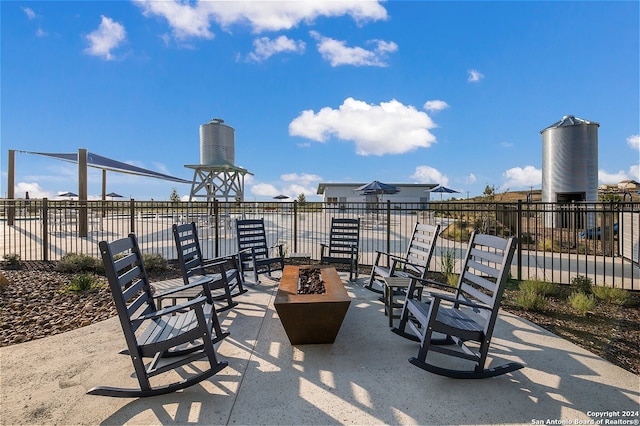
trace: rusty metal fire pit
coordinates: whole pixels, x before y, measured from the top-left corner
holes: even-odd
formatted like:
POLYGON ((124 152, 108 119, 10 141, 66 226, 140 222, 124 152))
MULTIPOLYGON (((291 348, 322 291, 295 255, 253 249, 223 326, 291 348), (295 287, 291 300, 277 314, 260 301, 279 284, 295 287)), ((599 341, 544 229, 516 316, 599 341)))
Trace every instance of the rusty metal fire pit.
POLYGON ((335 268, 328 266, 315 265, 311 266, 299 266, 287 265, 284 269, 274 303, 275 308, 280 318, 281 322, 292 345, 313 344, 325 344, 334 342, 350 304, 350 299, 335 268), (325 289, 324 294, 298 294, 299 270, 308 268, 320 269, 322 279, 325 289))

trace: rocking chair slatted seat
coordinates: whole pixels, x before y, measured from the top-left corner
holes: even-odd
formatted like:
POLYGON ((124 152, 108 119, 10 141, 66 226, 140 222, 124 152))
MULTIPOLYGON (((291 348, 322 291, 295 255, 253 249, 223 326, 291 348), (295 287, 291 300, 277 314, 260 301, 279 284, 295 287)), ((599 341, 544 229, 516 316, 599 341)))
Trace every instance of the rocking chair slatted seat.
MULTIPOLYGON (((235 307, 238 303, 233 301, 232 297, 242 294, 247 291, 243 286, 243 278, 240 273, 240 269, 238 265, 237 256, 230 256, 208 260, 203 258, 195 221, 187 224, 173 224, 172 230, 178 255, 178 259, 183 278, 184 285, 201 280, 208 280, 211 291, 222 290, 223 294, 214 296, 214 300, 225 300, 228 304, 217 311, 222 311, 235 307), (238 291, 232 293, 233 289, 238 291)), ((186 290, 172 294, 177 298, 184 297, 193 298, 193 290, 186 290)))
POLYGON ((266 272, 270 276, 273 271, 284 269, 284 257, 283 244, 277 244, 270 247, 267 244, 264 219, 245 219, 236 221, 237 242, 238 248, 239 263, 241 270, 241 275, 247 269, 252 269, 254 273, 255 283, 259 282, 259 274, 266 272), (271 253, 277 248, 276 255, 272 257, 271 253))
POLYGON ((145 397, 169 393, 191 386, 216 374, 229 364, 225 361, 217 361, 214 343, 230 334, 221 331, 209 288, 205 282, 190 284, 194 287, 200 286, 204 295, 191 300, 185 303, 158 310, 156 306, 135 234, 130 234, 127 238, 120 239, 110 243, 102 241, 99 245, 107 277, 127 345, 126 353, 130 355, 139 385, 139 389, 102 386, 91 388, 87 394, 117 397, 145 397), (153 387, 150 382, 151 377, 173 370, 202 358, 207 358, 209 364, 208 368, 181 381, 153 387), (153 358, 146 367, 144 362, 145 358, 153 358))
POLYGON ((377 293, 384 293, 384 284, 380 279, 393 276, 406 277, 408 278, 416 276, 420 278, 425 279, 434 250, 437 237, 439 233, 440 225, 432 225, 416 223, 404 257, 395 256, 386 252, 378 251, 371 274, 369 281, 364 287, 377 293), (382 266, 380 263, 386 256, 390 261, 389 267, 382 266), (374 285, 380 286, 379 290, 374 285))
POLYGON ((504 288, 508 279, 509 271, 515 248, 515 237, 507 239, 473 232, 471 236, 461 273, 454 293, 429 292, 427 301, 423 303, 412 297, 412 287, 421 281, 426 284, 430 284, 425 280, 414 278, 404 304, 399 326, 391 331, 404 337, 420 342, 420 346, 417 357, 410 358, 409 362, 427 371, 448 377, 469 379, 493 377, 523 368, 522 364, 510 363, 487 369, 485 364, 504 288), (460 370, 441 367, 428 362, 426 358, 430 351, 436 352, 470 361, 475 364, 473 370, 460 370), (446 338, 438 339, 433 337, 433 332, 443 334, 446 338), (466 342, 475 342, 473 346, 466 342), (412 333, 406 331, 408 326, 412 333), (458 345, 452 349, 450 345, 458 345))
POLYGON ((358 261, 359 251, 360 219, 338 218, 332 218, 330 231, 329 244, 321 244, 321 264, 345 264, 349 265, 350 271, 349 280, 354 281, 354 275, 357 280, 359 273, 359 266, 358 261))

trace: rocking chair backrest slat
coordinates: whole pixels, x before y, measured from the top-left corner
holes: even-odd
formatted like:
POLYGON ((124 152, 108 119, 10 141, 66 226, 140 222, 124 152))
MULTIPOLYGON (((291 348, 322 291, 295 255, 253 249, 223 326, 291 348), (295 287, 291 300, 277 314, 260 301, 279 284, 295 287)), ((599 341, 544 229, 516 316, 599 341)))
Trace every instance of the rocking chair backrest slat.
POLYGON ((240 252, 246 249, 252 248, 257 259, 267 258, 269 253, 263 219, 250 219, 248 220, 237 220, 237 233, 238 251, 240 252))
POLYGON ((131 319, 134 313, 154 311, 155 307, 147 274, 143 264, 142 257, 137 244, 137 240, 134 234, 129 234, 128 238, 122 238, 109 244, 105 241, 100 241, 99 246, 105 268, 105 273, 109 283, 125 338, 130 349, 136 346, 135 332, 139 325, 131 319))
POLYGON ((178 250, 178 258, 180 266, 182 270, 184 284, 188 284, 190 278, 196 275, 205 275, 204 260, 201 251, 195 222, 180 225, 174 224, 173 227, 174 239, 176 239, 176 246, 178 250))
POLYGON ((484 234, 478 234, 474 232, 471 237, 469 246, 460 277, 456 297, 462 300, 470 301, 487 306, 491 310, 475 310, 486 319, 484 326, 485 332, 492 330, 498 311, 495 307, 499 305, 506 280, 508 278, 509 268, 503 265, 510 265, 513 254, 511 247, 513 238, 507 239, 484 234))

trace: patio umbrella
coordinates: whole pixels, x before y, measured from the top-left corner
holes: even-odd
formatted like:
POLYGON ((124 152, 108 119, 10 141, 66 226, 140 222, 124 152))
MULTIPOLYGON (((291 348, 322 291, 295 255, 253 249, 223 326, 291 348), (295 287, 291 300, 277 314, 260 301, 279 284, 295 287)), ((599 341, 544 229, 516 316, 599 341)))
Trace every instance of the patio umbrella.
POLYGON ((280 200, 288 199, 289 197, 285 195, 282 194, 278 195, 272 198, 280 200))
POLYGON ((117 193, 113 192, 109 193, 105 195, 112 198, 122 198, 123 196, 117 193))
POLYGON ((354 190, 357 191, 363 191, 366 195, 367 193, 380 194, 394 194, 400 191, 395 186, 387 184, 375 180, 367 184, 359 187, 354 190))
POLYGON ((442 200, 442 194, 445 193, 458 193, 460 192, 443 186, 439 186, 436 188, 428 191, 431 192, 440 193, 441 197, 441 202, 442 200))
POLYGON ((78 195, 72 192, 67 192, 63 193, 57 195, 60 197, 77 197, 78 195))
MULTIPOLYGON (((376 204, 379 202, 378 197, 379 194, 394 194, 400 192, 395 186, 383 183, 379 181, 375 180, 365 185, 363 185, 355 189, 354 191, 360 191, 367 195, 375 194, 375 198, 376 204)), ((376 220, 379 214, 377 204, 376 207, 376 220)))

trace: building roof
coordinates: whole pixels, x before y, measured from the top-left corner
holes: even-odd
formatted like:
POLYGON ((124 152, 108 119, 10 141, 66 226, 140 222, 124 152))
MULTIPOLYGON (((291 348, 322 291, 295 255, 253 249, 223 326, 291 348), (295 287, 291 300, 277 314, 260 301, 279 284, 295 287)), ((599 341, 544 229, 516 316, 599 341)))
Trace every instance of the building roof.
MULTIPOLYGON (((356 188, 367 184, 367 182, 360 183, 353 182, 349 183, 319 183, 318 185, 317 194, 320 195, 324 194, 325 190, 327 187, 356 188)), ((413 187, 418 188, 424 188, 425 190, 429 190, 433 188, 438 186, 438 184, 426 184, 404 183, 386 183, 389 185, 394 186, 400 188, 409 188, 413 187)))

